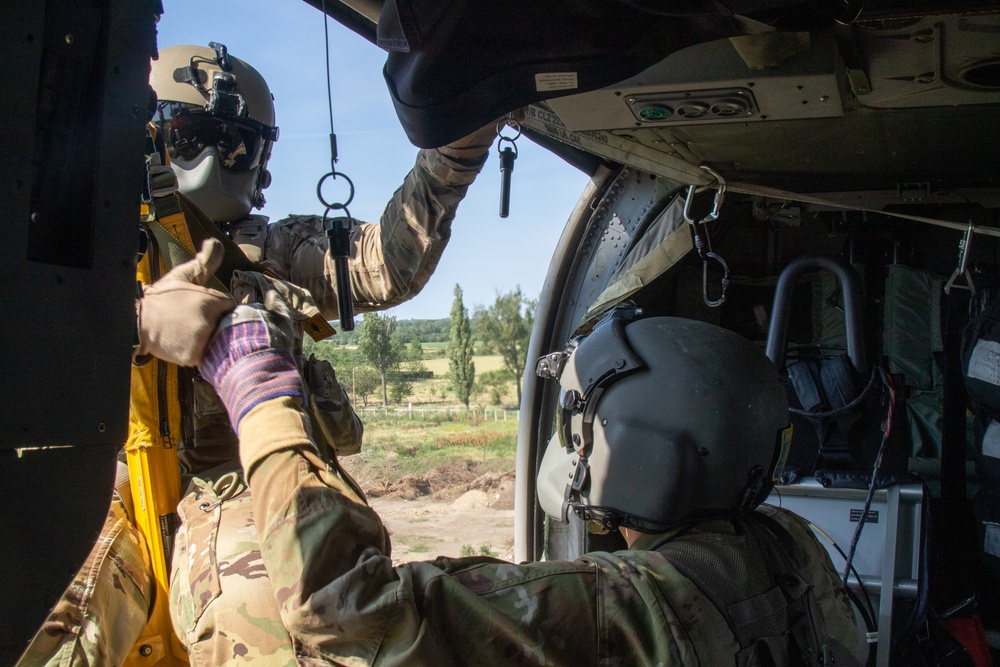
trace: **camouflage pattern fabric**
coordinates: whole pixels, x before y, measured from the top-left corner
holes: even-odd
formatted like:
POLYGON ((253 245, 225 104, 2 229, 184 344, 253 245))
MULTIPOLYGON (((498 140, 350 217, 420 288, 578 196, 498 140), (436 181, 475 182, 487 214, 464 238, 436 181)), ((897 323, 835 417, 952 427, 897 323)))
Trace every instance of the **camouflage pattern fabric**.
POLYGON ((288 634, 281 623, 272 588, 259 551, 250 495, 237 462, 232 463, 193 478, 178 508, 182 523, 175 538, 170 590, 170 607, 175 629, 193 665, 243 664, 253 662, 276 666, 295 665, 294 651, 288 634))
MULTIPOLYGON (((264 561, 272 581, 282 619, 294 641, 302 664, 375 665, 731 665, 740 646, 716 607, 658 551, 648 549, 664 536, 645 536, 628 551, 590 554, 571 562, 543 562, 517 565, 489 558, 459 558, 392 566, 388 539, 377 514, 352 493, 348 484, 324 468, 308 438, 307 423, 297 398, 279 398, 257 405, 241 420, 241 460, 249 475, 264 561)), ((803 552, 828 636, 851 651, 856 646, 857 628, 827 554, 801 521, 786 511, 767 509, 791 534, 803 552)), ((723 531, 718 522, 698 525, 696 531, 723 531)))
POLYGON ((84 564, 17 664, 22 667, 81 665, 120 665, 133 647, 145 625, 153 592, 153 583, 145 542, 131 522, 127 469, 123 477, 120 473, 113 500, 99 538, 84 564))
MULTIPOLYGON (((284 665, 295 658, 286 633, 283 632, 272 592, 260 560, 247 491, 212 508, 216 529, 206 529, 200 499, 192 510, 189 493, 182 501, 185 522, 183 563, 174 547, 174 577, 188 576, 190 566, 194 571, 177 590, 171 585, 171 607, 178 635, 190 647, 192 664, 231 664, 260 657, 262 664, 284 665), (222 568, 208 589, 199 568, 206 562, 222 568), (273 596, 269 607, 263 592, 273 596)), ((362 223, 352 231, 351 280, 357 311, 385 309, 415 296, 431 276, 450 237, 451 226, 457 207, 481 169, 496 133, 492 125, 453 145, 419 152, 414 168, 393 196, 378 224, 362 223)), ((146 624, 151 586, 149 564, 144 548, 124 548, 132 539, 141 539, 128 521, 120 526, 111 514, 92 557, 78 575, 68 594, 57 605, 50 620, 32 643, 23 665, 120 665, 146 624), (127 603, 115 588, 123 573, 144 585, 145 596, 129 594, 127 603)), ((333 267, 327 258, 328 242, 318 216, 294 216, 270 225, 261 216, 223 226, 250 258, 261 262, 277 276, 309 290, 326 318, 338 318, 333 267)), ((194 401, 196 439, 204 439, 204 452, 179 450, 186 472, 197 473, 226 459, 236 461, 236 440, 228 426, 228 417, 209 386, 195 381, 194 401)))
MULTIPOLYGON (((415 165, 384 210, 379 224, 364 223, 354 227, 351 234, 350 272, 355 311, 360 312, 386 309, 410 299, 423 288, 433 272, 449 239, 456 208, 485 162, 487 149, 496 132, 489 127, 471 148, 447 147, 432 151, 420 151, 415 165)), ((267 227, 263 247, 263 266, 281 278, 309 290, 323 315, 330 321, 339 318, 337 295, 332 279, 334 268, 321 216, 291 216, 267 227)), ((239 243, 250 242, 246 237, 233 239, 239 243)))

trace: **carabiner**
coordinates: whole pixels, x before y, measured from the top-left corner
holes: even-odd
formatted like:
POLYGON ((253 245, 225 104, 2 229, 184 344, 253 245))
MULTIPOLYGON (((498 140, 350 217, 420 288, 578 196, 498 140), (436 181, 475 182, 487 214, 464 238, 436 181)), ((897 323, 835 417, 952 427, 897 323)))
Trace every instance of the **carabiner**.
POLYGON ((710 307, 719 307, 725 302, 729 283, 729 272, 728 265, 722 257, 713 252, 707 252, 703 261, 703 299, 706 305, 710 307), (709 260, 714 260, 722 267, 723 275, 721 282, 722 288, 719 298, 715 300, 710 299, 708 293, 708 266, 709 260))
POLYGON ((728 266, 722 258, 712 250, 711 241, 706 224, 718 219, 725 196, 726 183, 723 177, 708 166, 702 165, 701 168, 713 176, 717 182, 713 185, 700 187, 693 185, 688 186, 683 209, 683 218, 690 227, 693 246, 703 263, 703 300, 708 307, 718 307, 724 303, 729 283, 729 271, 728 266), (692 203, 696 195, 710 189, 716 189, 712 210, 708 214, 699 220, 695 220, 691 214, 692 203), (710 260, 716 262, 722 267, 723 273, 721 294, 718 299, 710 299, 708 292, 708 265, 710 260))
POLYGON ((690 224, 711 222, 718 219, 725 197, 726 187, 726 183, 723 177, 708 166, 702 165, 700 168, 706 171, 716 179, 716 183, 713 185, 700 187, 693 185, 688 185, 683 211, 683 217, 685 221, 690 224), (694 199, 695 195, 710 189, 716 190, 712 211, 699 221, 695 221, 691 216, 691 206, 694 199))

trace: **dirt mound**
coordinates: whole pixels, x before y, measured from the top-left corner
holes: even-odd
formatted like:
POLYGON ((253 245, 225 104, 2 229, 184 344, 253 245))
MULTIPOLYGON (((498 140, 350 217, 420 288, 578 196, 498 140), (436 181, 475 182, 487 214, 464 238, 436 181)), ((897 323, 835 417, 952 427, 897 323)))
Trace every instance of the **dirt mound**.
POLYGON ((368 496, 393 500, 414 500, 425 497, 444 502, 452 502, 470 491, 481 491, 486 495, 486 506, 495 509, 513 509, 514 487, 514 471, 500 472, 491 471, 486 463, 461 459, 433 469, 423 476, 407 476, 394 480, 358 479, 368 496))

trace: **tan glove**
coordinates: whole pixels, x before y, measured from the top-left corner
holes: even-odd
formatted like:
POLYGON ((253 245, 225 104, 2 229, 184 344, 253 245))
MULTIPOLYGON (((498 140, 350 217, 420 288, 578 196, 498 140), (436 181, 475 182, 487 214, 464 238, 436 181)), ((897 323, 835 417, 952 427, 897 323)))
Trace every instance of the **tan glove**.
POLYGON ((204 286, 222 263, 224 251, 219 240, 207 239, 194 259, 176 267, 153 284, 145 287, 143 297, 136 302, 139 342, 134 359, 140 364, 144 355, 153 355, 165 361, 183 366, 197 366, 221 318, 236 307, 236 302, 227 294, 204 286))

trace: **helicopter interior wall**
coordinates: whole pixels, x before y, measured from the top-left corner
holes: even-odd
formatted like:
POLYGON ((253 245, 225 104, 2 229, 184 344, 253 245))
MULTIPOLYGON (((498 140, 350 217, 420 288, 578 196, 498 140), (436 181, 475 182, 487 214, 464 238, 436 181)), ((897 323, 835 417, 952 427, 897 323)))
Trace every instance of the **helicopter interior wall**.
MULTIPOLYGON (((954 540, 982 540, 982 525, 974 526, 971 519, 973 502, 983 485, 972 468, 979 451, 963 406, 957 446, 943 432, 945 318, 952 299, 968 312, 969 291, 956 288, 949 297, 941 288, 957 266, 959 231, 863 213, 812 212, 790 204, 768 206, 730 196, 723 217, 709 225, 713 250, 726 259, 732 275, 727 299, 720 308, 708 308, 702 297, 702 261, 693 253, 630 298, 649 315, 674 315, 711 322, 737 332, 763 346, 767 337, 775 286, 781 268, 800 255, 825 255, 849 260, 862 277, 866 345, 869 359, 877 360, 896 377, 900 414, 896 421, 907 469, 918 473, 929 490, 933 526, 949 525, 934 536, 931 589, 937 609, 959 602, 959 596, 979 592, 984 609, 996 609, 997 601, 983 582, 982 563, 969 548, 959 553, 954 540), (947 488, 942 493, 942 451, 959 459, 963 474, 957 482, 961 498, 948 498, 947 488), (907 315, 900 326, 900 310, 907 315)), ((836 281, 823 272, 809 275, 795 287, 788 335, 789 347, 830 356, 846 348, 841 301, 836 281)), ((969 263, 980 303, 997 293, 1000 244, 995 237, 976 235, 969 263)), ((909 213, 954 220, 971 219, 979 224, 996 222, 997 211, 972 204, 906 207, 909 213)), ((722 275, 712 270, 708 275, 709 289, 717 289, 722 275)), ((605 538, 590 538, 591 547, 603 547, 605 538)))

